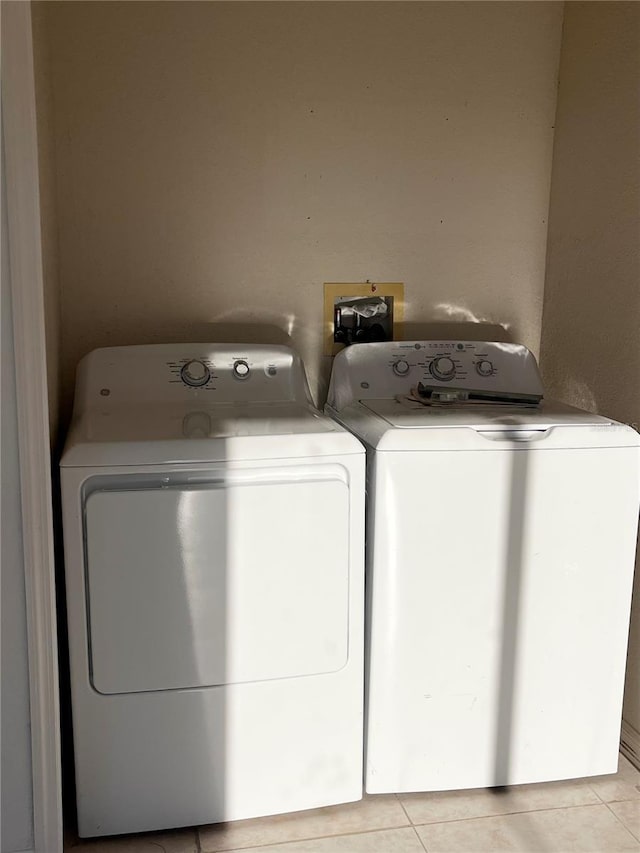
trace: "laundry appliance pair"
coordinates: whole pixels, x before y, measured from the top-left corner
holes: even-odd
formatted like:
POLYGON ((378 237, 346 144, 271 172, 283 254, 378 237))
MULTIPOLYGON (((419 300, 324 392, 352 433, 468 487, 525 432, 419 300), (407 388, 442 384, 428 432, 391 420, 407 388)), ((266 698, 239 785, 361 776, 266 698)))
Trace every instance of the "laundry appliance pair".
POLYGON ((61 465, 79 831, 86 836, 237 819, 357 800, 362 794, 363 723, 366 729, 366 789, 370 792, 447 789, 558 779, 615 771, 638 498, 638 436, 629 428, 568 407, 544 404, 536 362, 523 346, 427 341, 357 345, 336 356, 325 417, 312 407, 301 362, 288 348, 194 344, 103 349, 86 356, 79 368, 74 420, 61 465), (367 453, 367 702, 363 721, 365 446, 367 453))

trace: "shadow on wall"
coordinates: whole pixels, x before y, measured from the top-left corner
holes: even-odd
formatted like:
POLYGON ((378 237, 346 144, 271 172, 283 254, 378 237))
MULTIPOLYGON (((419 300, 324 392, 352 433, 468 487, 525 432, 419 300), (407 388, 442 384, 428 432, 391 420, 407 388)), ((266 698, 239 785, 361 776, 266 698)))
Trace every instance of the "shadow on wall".
POLYGON ((208 337, 202 340, 206 342, 225 343, 243 343, 293 346, 290 334, 283 328, 272 323, 244 322, 232 322, 230 323, 211 323, 206 326, 208 337))
POLYGON ((121 331, 115 339, 100 342, 98 346, 119 346, 164 343, 227 343, 280 344, 291 345, 291 336, 286 327, 289 319, 284 316, 267 322, 220 319, 216 322, 169 321, 155 324, 152 329, 146 329, 135 326, 121 331))
POLYGON ((461 322, 451 321, 425 320, 403 323, 403 336, 405 340, 450 340, 506 342, 514 342, 507 327, 499 324, 476 321, 465 321, 461 322))

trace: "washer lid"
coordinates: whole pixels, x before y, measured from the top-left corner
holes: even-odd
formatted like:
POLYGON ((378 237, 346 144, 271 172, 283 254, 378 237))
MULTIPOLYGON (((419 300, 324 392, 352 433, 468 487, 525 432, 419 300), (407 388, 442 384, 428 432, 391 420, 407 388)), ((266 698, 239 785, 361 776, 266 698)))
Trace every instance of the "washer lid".
POLYGON ((549 401, 533 407, 484 405, 424 406, 419 403, 389 399, 368 399, 346 407, 333 415, 370 448, 381 451, 427 452, 449 450, 472 450, 491 451, 510 449, 552 450, 577 448, 640 447, 640 436, 632 427, 559 403, 549 401))
POLYGON ((361 406, 384 419, 391 426, 402 429, 429 429, 457 427, 472 428, 482 432, 493 430, 504 432, 542 430, 557 426, 570 426, 609 425, 612 420, 559 403, 543 402, 537 405, 488 404, 475 402, 456 404, 443 404, 427 405, 405 398, 400 399, 362 400, 361 406))
POLYGON ((221 461, 230 459, 297 458, 311 456, 365 452, 358 441, 338 424, 309 406, 289 403, 241 403, 191 407, 183 405, 146 403, 138 406, 94 408, 84 413, 72 426, 61 462, 61 467, 138 465, 221 461))

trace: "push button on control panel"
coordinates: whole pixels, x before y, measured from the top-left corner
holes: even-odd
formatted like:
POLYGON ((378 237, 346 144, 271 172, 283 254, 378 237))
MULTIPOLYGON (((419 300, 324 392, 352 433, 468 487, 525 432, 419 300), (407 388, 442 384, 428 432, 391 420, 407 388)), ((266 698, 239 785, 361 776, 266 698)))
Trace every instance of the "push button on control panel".
POLYGON ((199 387, 204 385, 210 380, 210 370, 201 360, 192 360, 184 364, 180 374, 184 383, 192 387, 199 387))
POLYGON ((233 372, 234 376, 238 379, 244 379, 248 378, 250 374, 250 370, 249 366, 247 362, 243 360, 236 360, 233 365, 233 372))

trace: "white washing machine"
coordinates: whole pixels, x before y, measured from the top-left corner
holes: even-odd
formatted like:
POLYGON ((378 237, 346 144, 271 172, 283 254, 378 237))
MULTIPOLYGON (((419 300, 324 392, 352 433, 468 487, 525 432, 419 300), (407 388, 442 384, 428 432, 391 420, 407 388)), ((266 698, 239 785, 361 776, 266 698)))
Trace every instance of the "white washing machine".
POLYGON ((422 341, 356 345, 335 357, 327 410, 366 444, 368 453, 366 790, 373 793, 441 790, 508 785, 610 773, 617 768, 625 662, 639 504, 640 436, 630 427, 561 404, 541 402, 543 389, 534 357, 522 346, 499 343, 422 341))
POLYGON ((351 434, 311 406, 301 360, 288 347, 187 344, 109 348, 93 351, 79 365, 73 421, 61 465, 73 717, 79 834, 91 836, 233 820, 358 800, 362 795, 365 450, 351 434))

